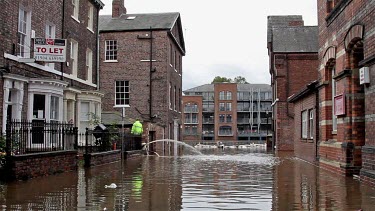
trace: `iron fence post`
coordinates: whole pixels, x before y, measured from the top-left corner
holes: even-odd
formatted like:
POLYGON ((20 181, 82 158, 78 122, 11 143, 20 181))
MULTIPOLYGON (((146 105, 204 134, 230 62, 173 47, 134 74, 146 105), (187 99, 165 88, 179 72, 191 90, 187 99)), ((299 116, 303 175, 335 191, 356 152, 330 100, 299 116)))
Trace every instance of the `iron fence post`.
POLYGON ((78 150, 78 127, 73 127, 74 139, 74 149, 77 150, 78 150))
POLYGON ((11 126, 10 121, 7 121, 6 126, 6 150, 5 148, 6 152, 6 156, 8 159, 11 155, 11 150, 12 152, 11 145, 11 126))
POLYGON ((85 153, 87 156, 88 152, 88 128, 86 128, 85 137, 85 153))

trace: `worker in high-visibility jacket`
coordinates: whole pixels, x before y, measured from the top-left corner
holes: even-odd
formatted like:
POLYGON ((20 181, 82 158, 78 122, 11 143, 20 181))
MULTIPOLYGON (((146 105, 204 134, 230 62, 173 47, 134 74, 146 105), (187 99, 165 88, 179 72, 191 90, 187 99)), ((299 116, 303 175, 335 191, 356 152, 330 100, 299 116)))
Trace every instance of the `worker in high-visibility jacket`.
POLYGON ((133 124, 131 131, 131 134, 136 135, 141 135, 143 132, 143 128, 142 124, 139 120, 138 118, 133 124))

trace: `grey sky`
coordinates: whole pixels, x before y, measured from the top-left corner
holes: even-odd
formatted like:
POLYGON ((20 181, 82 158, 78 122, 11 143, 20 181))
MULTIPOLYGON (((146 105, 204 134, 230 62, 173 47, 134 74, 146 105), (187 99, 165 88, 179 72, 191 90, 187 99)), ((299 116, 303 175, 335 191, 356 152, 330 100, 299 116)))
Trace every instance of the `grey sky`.
MULTIPOLYGON (((234 0, 230 1, 218 0, 125 0, 125 4, 128 13, 180 12, 184 34, 186 49, 186 55, 183 59, 183 90, 204 84, 210 83, 215 76, 221 76, 233 78, 240 75, 246 78, 249 83, 265 83, 270 84, 270 80, 266 37, 267 39, 267 16, 274 15, 302 15, 306 25, 317 25, 317 5, 316 0, 264 0, 260 1, 244 0, 234 0)), ((100 14, 111 14, 111 4, 112 0, 102 0, 105 6, 100 14)))

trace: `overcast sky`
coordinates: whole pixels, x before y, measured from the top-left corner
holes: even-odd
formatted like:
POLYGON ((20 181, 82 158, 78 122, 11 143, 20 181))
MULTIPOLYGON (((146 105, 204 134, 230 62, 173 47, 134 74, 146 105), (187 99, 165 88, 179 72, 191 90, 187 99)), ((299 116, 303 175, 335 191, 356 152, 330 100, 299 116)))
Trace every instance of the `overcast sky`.
MULTIPOLYGON (((259 1, 245 0, 234 0, 230 1, 218 0, 125 0, 125 5, 128 14, 137 13, 180 12, 185 42, 186 51, 186 55, 183 59, 183 90, 189 89, 201 85, 211 83, 214 77, 219 76, 233 78, 237 76, 244 76, 249 83, 263 83, 270 84, 270 80, 267 47, 267 16, 276 15, 302 15, 306 26, 317 25, 317 0, 263 0, 259 1)), ((111 14, 111 4, 112 0, 102 0, 106 7, 99 14, 111 14)))

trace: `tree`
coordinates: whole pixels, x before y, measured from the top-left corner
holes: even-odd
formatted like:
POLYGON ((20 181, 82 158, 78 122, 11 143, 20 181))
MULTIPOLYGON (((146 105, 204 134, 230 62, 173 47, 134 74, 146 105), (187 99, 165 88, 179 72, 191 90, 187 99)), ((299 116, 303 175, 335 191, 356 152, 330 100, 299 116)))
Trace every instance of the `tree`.
POLYGON ((222 77, 220 76, 216 76, 211 83, 211 84, 216 83, 222 83, 226 82, 230 83, 247 84, 249 84, 244 77, 240 76, 235 77, 233 81, 231 78, 222 77))
POLYGON ((211 84, 216 83, 221 83, 226 82, 230 83, 233 81, 231 80, 233 79, 224 77, 216 76, 211 83, 211 84))
POLYGON ((244 84, 249 84, 244 77, 240 76, 236 76, 238 77, 235 77, 233 81, 235 82, 233 83, 244 84))

